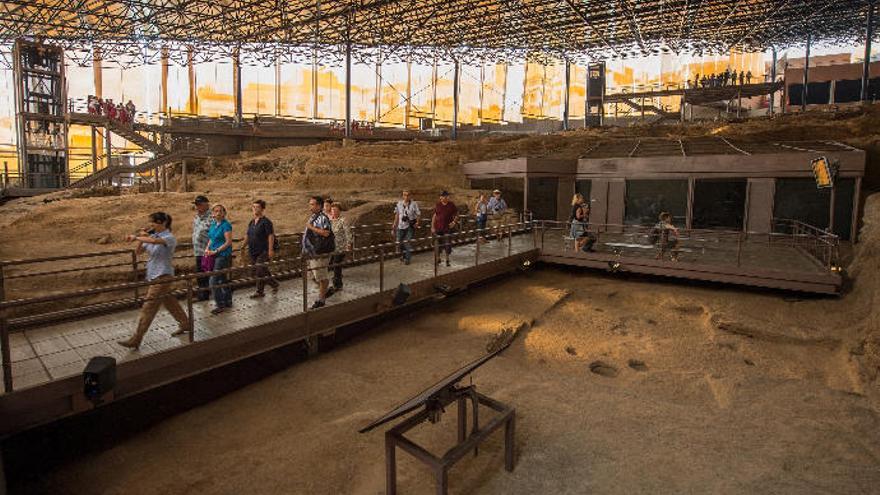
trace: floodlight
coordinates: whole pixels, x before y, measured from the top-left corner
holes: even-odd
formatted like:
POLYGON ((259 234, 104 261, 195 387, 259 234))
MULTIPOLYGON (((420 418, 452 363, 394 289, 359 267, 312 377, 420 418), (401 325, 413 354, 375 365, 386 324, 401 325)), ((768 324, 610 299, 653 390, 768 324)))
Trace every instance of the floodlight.
POLYGON ((83 372, 84 392, 85 397, 95 404, 99 404, 104 396, 115 388, 116 380, 116 362, 115 358, 106 356, 96 356, 89 361, 83 372))

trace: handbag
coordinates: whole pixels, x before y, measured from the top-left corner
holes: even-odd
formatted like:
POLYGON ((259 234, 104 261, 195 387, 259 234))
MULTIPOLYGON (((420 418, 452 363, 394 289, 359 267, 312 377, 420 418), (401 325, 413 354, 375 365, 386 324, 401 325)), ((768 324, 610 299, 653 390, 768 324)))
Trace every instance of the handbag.
POLYGON ((204 255, 201 259, 201 272, 210 272, 214 270, 215 263, 216 259, 216 255, 204 255))

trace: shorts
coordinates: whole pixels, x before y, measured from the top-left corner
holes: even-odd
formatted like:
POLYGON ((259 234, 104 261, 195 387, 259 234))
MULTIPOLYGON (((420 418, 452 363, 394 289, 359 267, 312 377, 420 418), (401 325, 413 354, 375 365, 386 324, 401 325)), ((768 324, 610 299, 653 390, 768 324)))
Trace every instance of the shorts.
POLYGON ((488 224, 489 228, 498 227, 507 224, 512 223, 510 219, 512 216, 508 212, 504 212, 506 213, 489 215, 488 220, 488 224))
POLYGON ((310 271, 315 282, 329 281, 328 270, 328 259, 325 255, 317 258, 312 258, 308 260, 308 268, 310 271))

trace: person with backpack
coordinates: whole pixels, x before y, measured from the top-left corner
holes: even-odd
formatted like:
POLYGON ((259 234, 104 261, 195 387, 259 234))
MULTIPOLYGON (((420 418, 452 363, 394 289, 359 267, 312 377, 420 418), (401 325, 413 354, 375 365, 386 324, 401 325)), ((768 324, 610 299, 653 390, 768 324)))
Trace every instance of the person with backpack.
POLYGON ((311 307, 311 309, 317 309, 325 306, 329 282, 327 256, 335 251, 335 240, 330 219, 323 211, 324 200, 319 196, 312 196, 309 201, 309 207, 310 215, 302 239, 302 253, 309 256, 308 268, 319 287, 319 297, 311 307))
POLYGON ((257 198, 251 205, 254 217, 248 224, 246 236, 242 242, 241 250, 247 247, 251 264, 254 265, 254 275, 257 279, 256 284, 256 292, 249 297, 255 299, 264 297, 264 288, 267 283, 272 289, 273 294, 277 294, 279 287, 279 282, 272 277, 269 267, 264 264, 274 259, 277 245, 277 238, 274 232, 273 222, 265 216, 266 201, 257 198))

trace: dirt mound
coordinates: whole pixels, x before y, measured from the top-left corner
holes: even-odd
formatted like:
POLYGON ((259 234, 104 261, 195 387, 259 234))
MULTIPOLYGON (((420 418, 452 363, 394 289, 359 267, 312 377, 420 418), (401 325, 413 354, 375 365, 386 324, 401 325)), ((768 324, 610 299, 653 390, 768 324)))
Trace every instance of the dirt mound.
POLYGON ((856 282, 850 295, 853 305, 865 309, 865 316, 862 323, 858 328, 858 338, 852 351, 855 360, 858 364, 862 377, 869 382, 877 382, 880 389, 880 315, 880 265, 880 194, 873 194, 866 199, 864 217, 864 226, 861 232, 861 241, 857 247, 854 259, 849 268, 849 272, 856 282))

